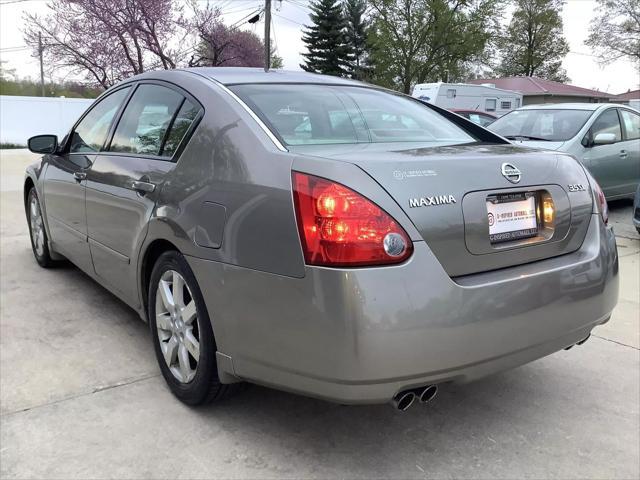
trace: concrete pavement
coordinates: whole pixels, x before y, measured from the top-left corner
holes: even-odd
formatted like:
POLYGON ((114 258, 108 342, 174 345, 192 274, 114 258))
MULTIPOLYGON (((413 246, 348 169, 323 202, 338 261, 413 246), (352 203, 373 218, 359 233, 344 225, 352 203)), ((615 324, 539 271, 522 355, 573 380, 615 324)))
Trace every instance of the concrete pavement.
POLYGON ((40 269, 32 258, 21 196, 23 170, 34 156, 22 152, 0 151, 0 477, 5 478, 484 478, 638 478, 640 474, 640 239, 630 224, 631 206, 626 201, 611 204, 621 260, 621 301, 609 323, 596 329, 586 344, 519 368, 464 386, 444 385, 435 401, 400 414, 388 406, 346 407, 254 386, 227 403, 195 409, 180 404, 166 388, 157 368, 147 327, 127 307, 71 265, 52 270, 40 269))

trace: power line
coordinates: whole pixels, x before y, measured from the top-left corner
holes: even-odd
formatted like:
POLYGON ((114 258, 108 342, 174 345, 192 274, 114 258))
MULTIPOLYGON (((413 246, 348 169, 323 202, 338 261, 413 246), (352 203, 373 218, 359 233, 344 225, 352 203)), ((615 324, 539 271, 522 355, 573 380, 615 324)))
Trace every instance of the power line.
POLYGON ((597 55, 590 54, 588 53, 572 51, 567 52, 570 54, 585 56, 592 57, 597 57, 597 55))
POLYGON ((0 1, 0 6, 9 4, 20 3, 28 1, 33 1, 31 0, 9 0, 1 2, 0 1))
POLYGON ((278 14, 274 13, 273 15, 298 25, 303 27, 307 25, 305 25, 299 22, 286 17, 280 14, 278 14))
POLYGON ((310 8, 308 4, 305 4, 297 2, 294 0, 284 0, 288 3, 299 8, 304 11, 306 12, 311 9, 310 8))
POLYGON ((231 25, 229 27, 230 30, 233 30, 237 28, 241 25, 247 22, 244 22, 256 14, 260 15, 259 14, 263 12, 260 10, 253 10, 252 12, 242 18, 231 25))
POLYGON ((261 8, 259 5, 252 5, 254 6, 245 7, 235 10, 223 11, 219 12, 223 15, 228 15, 235 14, 250 10, 255 10, 261 8))
POLYGON ((10 47, 0 48, 0 52, 10 53, 11 52, 25 50, 30 49, 30 47, 28 46, 19 46, 15 47, 10 47))

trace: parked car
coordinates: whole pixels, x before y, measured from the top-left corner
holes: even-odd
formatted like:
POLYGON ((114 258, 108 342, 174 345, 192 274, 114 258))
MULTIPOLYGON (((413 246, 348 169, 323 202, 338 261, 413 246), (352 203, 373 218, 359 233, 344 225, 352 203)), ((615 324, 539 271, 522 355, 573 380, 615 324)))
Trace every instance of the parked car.
POLYGON ((571 154, 580 160, 588 169, 601 187, 608 200, 633 197, 640 180, 640 113, 624 105, 606 104, 557 104, 525 106, 508 114, 491 124, 488 128, 506 138, 524 145, 559 151, 571 154))
POLYGON ((640 185, 639 185, 635 195, 634 201, 633 216, 633 223, 638 233, 640 234, 640 185))
POLYGON ((451 111, 460 115, 483 127, 487 127, 487 126, 495 121, 498 117, 488 113, 472 110, 466 110, 452 109, 451 111))
POLYGON ((257 69, 203 68, 149 72, 129 79, 105 91, 60 142, 53 134, 30 138, 29 149, 44 156, 28 169, 23 191, 35 260, 45 268, 66 257, 138 312, 149 324, 159 367, 173 394, 192 406, 227 396, 244 380, 347 404, 389 402, 404 410, 417 398, 428 402, 441 382, 466 381, 519 365, 585 341, 594 327, 607 321, 618 299, 617 248, 600 188, 573 157, 518 146, 447 111, 398 94, 350 80, 301 72, 264 72, 257 69))

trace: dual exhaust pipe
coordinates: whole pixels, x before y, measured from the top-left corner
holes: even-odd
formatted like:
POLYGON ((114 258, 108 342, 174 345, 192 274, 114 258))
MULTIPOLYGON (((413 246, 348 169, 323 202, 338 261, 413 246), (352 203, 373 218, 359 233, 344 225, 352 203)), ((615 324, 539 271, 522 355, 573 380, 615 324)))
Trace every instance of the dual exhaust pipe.
MULTIPOLYGON (((438 385, 426 385, 428 386, 401 391, 392 400, 392 404, 394 408, 400 411, 406 411, 417 400, 421 403, 428 403, 437 395, 438 389, 438 385)), ((589 335, 575 344, 576 345, 583 345, 590 337, 590 333, 589 335)), ((575 345, 570 345, 564 349, 568 350, 575 345)))
POLYGON ((576 345, 581 346, 579 345, 583 345, 590 337, 591 335, 590 333, 589 335, 575 344, 565 347, 564 350, 569 350, 575 346, 576 345))
POLYGON ((428 403, 437 395, 438 389, 437 385, 428 385, 428 386, 402 391, 395 396, 392 400, 393 407, 400 411, 405 411, 413 404, 416 399, 421 403, 428 403))

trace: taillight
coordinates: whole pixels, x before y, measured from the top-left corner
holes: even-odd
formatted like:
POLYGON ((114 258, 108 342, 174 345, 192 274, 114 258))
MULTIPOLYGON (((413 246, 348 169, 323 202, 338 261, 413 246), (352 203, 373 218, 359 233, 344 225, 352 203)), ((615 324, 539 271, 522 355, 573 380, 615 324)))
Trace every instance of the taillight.
POLYGON ((597 203, 598 209, 599 212, 605 225, 609 224, 608 223, 608 215, 609 217, 608 205, 604 194, 602 190, 596 181, 591 177, 592 183, 594 190, 594 196, 597 203))
POLYGON ((408 258, 412 252, 412 243, 404 230, 391 216, 365 197, 341 184, 322 178, 293 171, 293 191, 298 225, 306 264, 337 267, 370 266, 400 263, 408 258))

